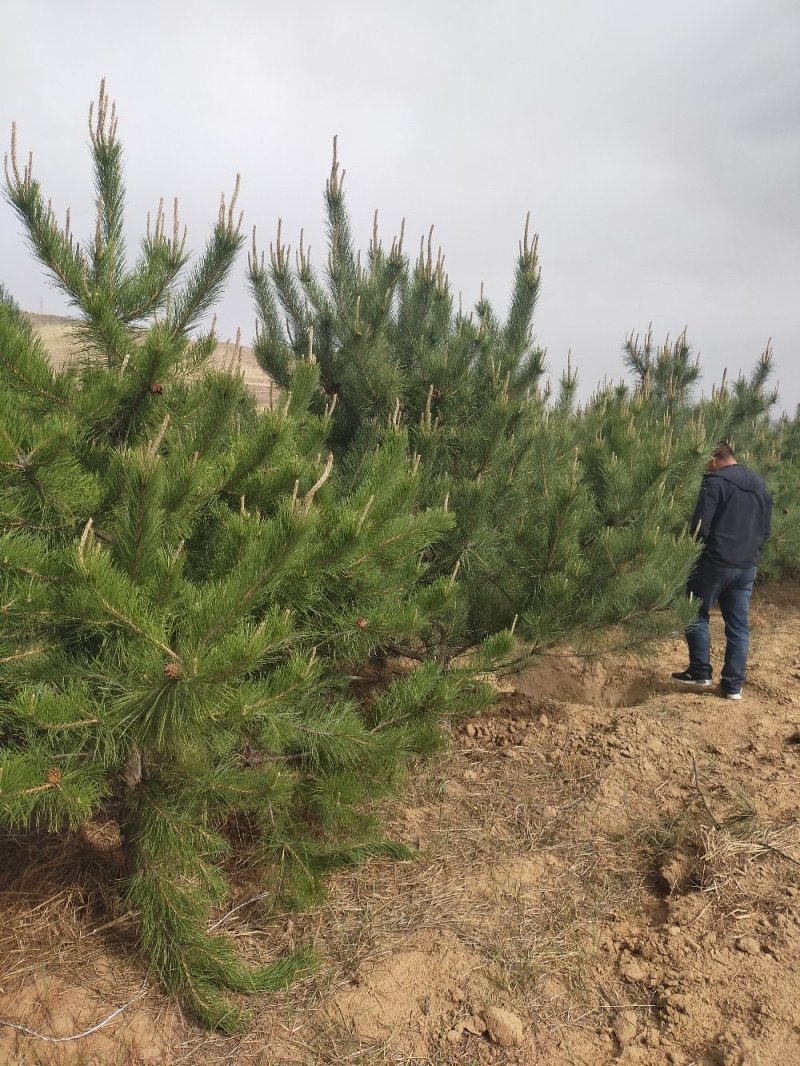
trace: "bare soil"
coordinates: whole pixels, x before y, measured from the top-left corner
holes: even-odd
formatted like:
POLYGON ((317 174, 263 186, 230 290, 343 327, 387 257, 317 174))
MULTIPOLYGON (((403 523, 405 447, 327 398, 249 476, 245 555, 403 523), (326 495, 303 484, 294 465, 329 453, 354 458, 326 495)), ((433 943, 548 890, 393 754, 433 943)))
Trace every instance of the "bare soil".
MULTIPOLYGON (((149 979, 131 952, 132 922, 111 909, 116 837, 111 825, 57 843, 29 837, 6 840, 0 852, 0 1018, 50 1037, 68 1037, 88 1029, 131 1000, 127 1009, 89 1036, 52 1043, 0 1024, 0 1064, 259 1064, 422 1063, 468 1066, 490 1063, 594 1066, 618 1060, 652 1066, 792 1066, 800 1063, 800 832, 797 814, 800 755, 800 586, 782 585, 763 589, 754 606, 750 677, 741 703, 722 699, 717 691, 675 691, 668 674, 686 663, 682 640, 664 641, 648 661, 620 655, 589 663, 564 651, 515 677, 489 715, 457 724, 448 756, 417 768, 390 814, 391 833, 419 850, 416 862, 376 862, 333 878, 327 904, 308 914, 279 916, 247 904, 223 923, 247 957, 263 962, 301 944, 314 947, 323 961, 319 970, 283 994, 254 1001, 253 1025, 243 1037, 225 1038, 204 1031, 149 979)), ((230 908, 255 896, 258 887, 237 882, 230 908)))
MULTIPOLYGON (((277 400, 278 391, 256 360, 252 348, 229 341, 220 341, 210 359, 211 365, 219 369, 233 367, 241 369, 246 385, 254 394, 260 407, 268 407, 277 400)), ((66 317, 26 313, 28 319, 43 341, 53 364, 58 367, 80 355, 81 348, 80 339, 75 330, 76 320, 66 317)))

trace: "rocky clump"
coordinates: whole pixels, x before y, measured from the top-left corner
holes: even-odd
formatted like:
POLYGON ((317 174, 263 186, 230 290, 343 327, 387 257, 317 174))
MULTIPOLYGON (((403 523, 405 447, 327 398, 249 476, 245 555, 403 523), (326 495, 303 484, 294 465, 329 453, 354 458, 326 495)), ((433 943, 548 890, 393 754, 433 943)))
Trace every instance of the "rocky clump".
POLYGON ((524 1023, 516 1014, 501 1007, 488 1007, 462 1019, 445 1035, 450 1043, 457 1043, 465 1033, 488 1037, 491 1042, 501 1047, 517 1047, 524 1043, 525 1035, 524 1023))

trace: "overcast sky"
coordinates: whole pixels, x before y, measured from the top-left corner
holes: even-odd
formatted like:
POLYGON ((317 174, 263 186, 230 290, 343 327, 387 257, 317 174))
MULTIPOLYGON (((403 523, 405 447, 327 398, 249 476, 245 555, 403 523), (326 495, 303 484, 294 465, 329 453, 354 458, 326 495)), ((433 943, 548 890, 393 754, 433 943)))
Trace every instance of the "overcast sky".
MULTIPOLYGON (((0 61, 0 134, 16 119, 20 152, 34 152, 34 170, 61 217, 69 205, 77 234, 94 232, 86 113, 103 75, 118 106, 129 193, 129 232, 133 241, 159 196, 179 196, 191 248, 202 248, 223 191, 241 171, 245 228, 257 225, 262 245, 270 241, 279 215, 293 246, 302 225, 317 263, 324 262, 322 193, 336 133, 356 240, 366 248, 375 207, 388 241, 405 217, 407 236, 417 238, 434 223, 453 288, 471 306, 485 281, 487 295, 504 311, 526 212, 539 235, 543 280, 535 331, 557 376, 571 348, 585 394, 602 378, 622 375, 621 346, 627 332, 652 326, 657 339, 684 329, 701 357, 706 388, 723 372, 751 368, 771 336, 783 408, 800 403, 800 7, 796 0, 492 0, 336 0, 227 0, 138 0, 135 4, 70 0, 4 0, 0 61)), ((27 310, 64 313, 65 305, 30 258, 13 211, 0 203, 0 279, 27 310)), ((252 338, 254 317, 241 265, 220 308, 221 332, 252 338)))

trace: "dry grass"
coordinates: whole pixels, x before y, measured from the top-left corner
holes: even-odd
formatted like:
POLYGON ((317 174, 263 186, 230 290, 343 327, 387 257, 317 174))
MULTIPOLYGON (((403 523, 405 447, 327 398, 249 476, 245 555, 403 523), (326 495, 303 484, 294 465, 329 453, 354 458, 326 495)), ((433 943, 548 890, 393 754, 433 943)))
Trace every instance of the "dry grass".
MULTIPOLYGON (((422 937, 448 935, 481 960, 487 1002, 528 1002, 536 1011, 540 1026, 553 1032, 590 1030, 622 1007, 614 995, 603 996, 591 981, 599 931, 621 914, 646 915, 659 893, 703 892, 720 915, 742 912, 764 900, 765 882, 752 876, 760 858, 783 862, 776 848, 789 854, 800 842, 796 826, 767 830, 758 824, 752 805, 719 787, 663 818, 632 819, 624 835, 597 833, 597 788, 603 777, 603 760, 575 753, 541 735, 532 749, 513 743, 526 733, 519 725, 498 745, 497 733, 414 773, 403 803, 391 812, 390 832, 420 848, 414 862, 378 862, 333 877, 327 904, 308 914, 275 916, 255 905, 236 912, 225 925, 247 956, 263 961, 302 944, 316 948, 324 962, 319 972, 293 985, 291 996, 261 1004, 250 1032, 237 1039, 202 1033, 157 989, 148 998, 148 1008, 175 1030, 169 1061, 188 1065, 213 1063, 359 1063, 369 1066, 420 1061, 396 1048, 391 1040, 364 1039, 330 1014, 325 1005, 422 937), (678 855, 683 878, 665 886, 662 870, 678 855), (542 991, 554 985, 565 991, 559 1000, 542 991), (514 787, 509 789, 509 765, 514 764, 514 787)), ((113 834, 101 833, 90 845, 84 837, 46 844, 29 837, 6 841, 18 875, 0 897, 5 920, 0 935, 3 991, 61 966, 84 973, 130 947, 132 919, 112 914, 113 834)), ((466 1043, 439 1047, 426 1061, 446 1066, 486 1062, 466 1043)), ((135 996, 143 973, 126 958, 114 981, 117 999, 135 996)), ((122 1038, 119 1063, 134 1063, 135 1046, 122 1038)), ((19 1062, 62 1063, 58 1049, 19 1062)), ((241 885, 233 906, 252 894, 252 886, 241 885)))
MULTIPOLYGON (((482 1066, 493 1061, 526 1065, 557 1040, 562 1062, 591 1063, 608 1060, 610 1044, 602 1042, 619 1010, 633 1009, 643 1026, 673 1032, 661 994, 694 968, 715 972, 703 938, 715 936, 729 968, 756 965, 734 947, 740 935, 757 933, 765 953, 782 952, 781 921, 791 928, 800 854, 800 829, 784 808, 778 818, 771 804, 789 779, 796 745, 780 748, 792 730, 782 724, 755 736, 749 717, 743 716, 741 741, 724 744, 707 723, 721 714, 730 729, 732 709, 712 699, 659 694, 644 706, 580 707, 548 698, 512 697, 485 718, 459 725, 451 753, 433 765, 414 766, 402 799, 387 811, 390 835, 417 848, 418 859, 403 863, 377 861, 331 878, 327 903, 305 914, 273 914, 264 901, 240 908, 223 925, 248 959, 265 962, 299 946, 315 948, 323 962, 318 972, 294 984, 288 995, 253 1000, 254 1025, 239 1038, 204 1033, 155 987, 134 1009, 141 1025, 165 1032, 166 1062, 198 1066, 214 1064, 362 1063, 368 1066, 422 1061, 437 1066, 482 1066), (417 953, 428 960, 430 973, 421 973, 413 1023, 425 1029, 426 1054, 416 1059, 402 1019, 380 1032, 355 1024, 351 1002, 372 1003, 394 994, 386 976, 417 953), (479 1036, 448 1043, 445 1032, 477 1006, 502 1005, 530 1020, 532 1049, 491 1058, 497 1050, 479 1036), (645 949, 653 982, 625 979, 618 968, 645 949), (683 936, 694 956, 670 955, 683 936), (449 951, 455 961, 444 977, 436 968, 449 951), (750 797, 732 785, 739 780, 753 790, 750 797)), ((114 837, 108 830, 59 845, 17 839, 4 882, 0 874, 0 908, 13 920, 0 925, 0 955, 7 954, 0 981, 5 998, 42 976, 71 977, 87 991, 92 1022, 139 989, 144 970, 129 955, 134 923, 112 911, 114 837)), ((136 1064, 140 1038, 132 1020, 108 1025, 125 1063, 136 1064)), ((77 1061, 20 1040, 18 1061, 51 1065, 77 1061)), ((256 895, 260 888, 234 869, 232 908, 256 895)), ((760 693, 776 672, 766 665, 755 669, 751 688, 760 693)), ((608 679, 620 692, 630 679, 609 670, 608 679)), ((36 1014, 36 1027, 48 1032, 46 1015, 36 1014)), ((796 650, 793 630, 780 638, 796 650)), ((656 1049, 646 1065, 666 1060, 656 1049)), ((684 1044, 699 1055, 688 1034, 684 1044)))
POLYGON ((695 791, 689 801, 679 810, 640 820, 618 841, 619 849, 628 851, 655 892, 668 897, 703 892, 714 915, 721 917, 751 911, 773 912, 785 896, 786 887, 796 882, 800 871, 800 821, 781 826, 763 826, 752 800, 740 791, 718 783, 707 795, 694 765, 695 791))
POLYGON ((0 852, 4 859, 4 883, 0 889, 0 907, 6 918, 0 927, 0 957, 5 959, 1 980, 5 989, 12 980, 37 971, 42 966, 78 944, 88 946, 101 933, 133 924, 130 916, 114 916, 112 891, 113 865, 99 859, 93 848, 88 848, 80 836, 71 833, 60 838, 34 834, 16 836, 7 835, 0 839, 0 852))
MULTIPOLYGON (((363 1040, 322 1010, 324 1003, 421 937, 448 935, 481 961, 489 1001, 534 995, 536 982, 556 975, 576 998, 580 993, 583 967, 591 950, 598 915, 620 906, 619 886, 601 869, 594 840, 568 841, 570 833, 599 776, 585 760, 567 767, 564 756, 517 765, 517 787, 506 788, 509 760, 502 750, 477 748, 416 769, 403 805, 395 807, 389 832, 420 847, 419 859, 412 862, 373 862, 359 871, 342 873, 332 879, 326 905, 308 914, 273 916, 257 904, 240 910, 226 924, 226 931, 237 940, 245 956, 261 961, 302 944, 313 947, 324 960, 318 973, 293 985, 290 1001, 277 998, 259 1010, 249 1034, 234 1040, 201 1033, 166 1000, 164 1008, 178 1020, 185 1037, 171 1048, 174 1063, 270 1062, 271 1033, 280 1032, 281 1046, 294 1046, 299 1061, 381 1063, 413 1061, 386 1041, 363 1040), (481 782, 462 781, 472 764, 481 766, 481 782)), ((0 948, 9 961, 3 972, 4 991, 27 981, 38 972, 64 966, 83 972, 129 949, 134 920, 112 914, 112 882, 117 872, 111 854, 80 838, 41 849, 41 841, 17 840, 19 877, 0 897, 0 908, 14 920, 4 923, 0 948)), ((142 976, 125 955, 117 995, 135 995, 142 976)), ((462 1048, 444 1047, 439 1058, 442 1063, 469 1062, 462 1048)), ((241 886, 233 905, 248 897, 253 888, 241 886)), ((164 998, 156 991, 150 1005, 164 998)))

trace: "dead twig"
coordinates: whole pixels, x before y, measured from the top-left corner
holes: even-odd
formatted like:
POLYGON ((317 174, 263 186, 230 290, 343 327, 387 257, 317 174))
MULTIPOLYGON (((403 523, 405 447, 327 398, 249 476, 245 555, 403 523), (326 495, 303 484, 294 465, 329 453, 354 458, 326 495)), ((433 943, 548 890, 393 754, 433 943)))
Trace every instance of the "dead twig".
POLYGON ((242 909, 273 894, 272 890, 258 894, 258 895, 244 901, 231 909, 218 920, 208 927, 208 933, 217 928, 225 922, 237 912, 242 909))
POLYGON ((79 1033, 56 1037, 41 1033, 22 1025, 0 1018, 0 1026, 11 1028, 24 1034, 46 1042, 55 1043, 69 1042, 87 1037, 107 1025, 115 1018, 144 996, 149 990, 147 977, 137 994, 129 1001, 113 1011, 108 1016, 89 1028, 79 1033))
POLYGON ((716 829, 721 830, 722 826, 713 813, 708 803, 704 793, 700 785, 697 765, 695 755, 691 752, 691 757, 692 761, 694 785, 702 804, 712 823, 716 829))
MULTIPOLYGON (((699 782, 698 770, 695 755, 691 753, 693 772, 694 785, 703 806, 713 824, 714 828, 720 831, 724 831, 724 826, 718 820, 713 813, 702 789, 699 782)), ((796 859, 781 849, 763 840, 753 841, 757 847, 779 856, 791 864, 800 867, 800 860, 796 859)))

